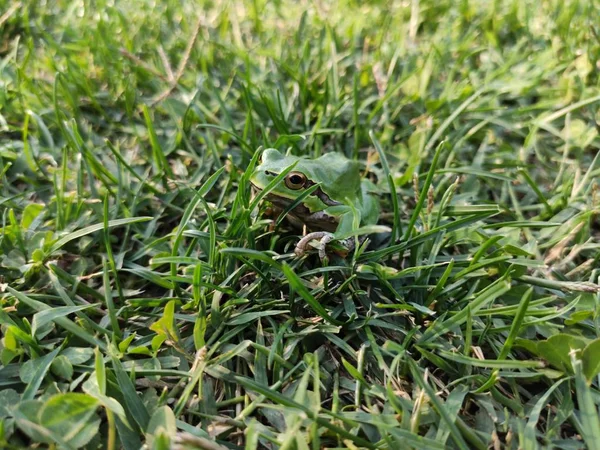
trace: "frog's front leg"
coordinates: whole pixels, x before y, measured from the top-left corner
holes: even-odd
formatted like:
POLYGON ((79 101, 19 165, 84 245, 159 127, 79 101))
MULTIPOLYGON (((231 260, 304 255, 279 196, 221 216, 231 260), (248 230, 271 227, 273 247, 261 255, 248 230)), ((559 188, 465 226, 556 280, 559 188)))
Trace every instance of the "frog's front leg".
MULTIPOLYGON (((306 252, 311 241, 315 240, 319 240, 320 242, 318 250, 320 259, 323 260, 326 256, 326 247, 328 243, 337 238, 335 234, 327 231, 318 231, 316 232, 312 232, 303 237, 296 246, 295 252, 298 257, 303 256, 306 252)), ((348 213, 341 215, 339 221, 336 234, 341 231, 343 233, 347 231, 352 224, 352 215, 348 213)), ((321 211, 310 216, 311 222, 321 221, 327 218, 331 219, 335 218, 321 211)), ((355 239, 352 237, 339 241, 348 251, 352 251, 355 247, 355 239)))
MULTIPOLYGON (((311 241, 315 240, 319 240, 319 245, 318 252, 321 260, 325 259, 326 255, 326 247, 328 243, 335 239, 335 235, 333 233, 321 231, 322 232, 313 232, 308 234, 301 239, 296 246, 295 253, 298 257, 304 256, 311 241)), ((355 242, 354 238, 350 238, 339 241, 349 252, 353 250, 355 246, 355 242)))
POLYGON ((334 239, 334 235, 332 233, 323 231, 318 232, 313 232, 306 235, 297 243, 295 250, 295 254, 299 257, 303 256, 306 252, 311 241, 316 240, 320 240, 319 251, 319 255, 322 260, 326 256, 325 249, 327 243, 334 239))

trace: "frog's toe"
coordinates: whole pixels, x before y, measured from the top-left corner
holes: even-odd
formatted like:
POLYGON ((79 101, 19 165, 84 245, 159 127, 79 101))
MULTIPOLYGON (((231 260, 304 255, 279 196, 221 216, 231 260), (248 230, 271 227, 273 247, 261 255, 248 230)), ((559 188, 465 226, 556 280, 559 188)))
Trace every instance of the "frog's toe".
POLYGON ((333 234, 329 233, 328 234, 321 238, 318 250, 319 256, 322 261, 326 258, 326 245, 336 237, 333 234))
POLYGON ((306 249, 305 247, 301 247, 298 245, 297 245, 294 250, 295 255, 298 257, 302 257, 306 253, 306 249))

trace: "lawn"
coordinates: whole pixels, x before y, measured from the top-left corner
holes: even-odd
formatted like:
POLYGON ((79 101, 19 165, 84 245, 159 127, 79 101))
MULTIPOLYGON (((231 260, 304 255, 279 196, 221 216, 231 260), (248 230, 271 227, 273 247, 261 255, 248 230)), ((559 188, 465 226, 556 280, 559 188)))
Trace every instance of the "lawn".
POLYGON ((600 151, 600 5, 590 0, 452 0, 287 2, 275 1, 212 1, 0 0, 0 447, 66 449, 299 449, 600 449, 600 151), (344 257, 332 252, 322 262, 315 251, 299 259, 293 252, 302 232, 273 216, 268 203, 252 195, 250 177, 265 147, 313 158, 334 151, 361 162, 361 174, 374 181, 382 213, 368 240, 344 257))

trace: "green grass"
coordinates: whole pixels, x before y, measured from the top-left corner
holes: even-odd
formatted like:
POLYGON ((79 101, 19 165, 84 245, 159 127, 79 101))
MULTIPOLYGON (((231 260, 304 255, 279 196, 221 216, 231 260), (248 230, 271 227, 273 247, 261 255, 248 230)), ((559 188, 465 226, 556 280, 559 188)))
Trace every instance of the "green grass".
POLYGON ((339 449, 536 448, 599 449, 600 273, 600 137, 600 10, 594 1, 444 1, 370 2, 206 2, 201 10, 194 2, 0 1, 0 448, 138 448, 145 443, 151 448, 339 449), (260 149, 269 146, 312 157, 334 150, 361 161, 378 182, 383 213, 379 223, 392 231, 372 235, 370 246, 322 265, 315 254, 300 260, 292 256, 298 233, 264 215, 265 205, 252 200, 248 178, 260 149))

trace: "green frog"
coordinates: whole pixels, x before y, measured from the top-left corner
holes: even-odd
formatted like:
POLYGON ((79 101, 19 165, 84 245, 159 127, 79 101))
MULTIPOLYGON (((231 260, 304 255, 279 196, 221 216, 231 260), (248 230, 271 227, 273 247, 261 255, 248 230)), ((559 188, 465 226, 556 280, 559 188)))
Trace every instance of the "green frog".
POLYGON ((288 213, 287 218, 294 226, 311 230, 296 245, 295 252, 296 256, 303 256, 312 241, 319 240, 318 252, 321 259, 326 258, 326 246, 330 242, 341 237, 340 243, 351 252, 354 248, 356 240, 354 236, 348 237, 357 228, 377 223, 379 216, 379 203, 374 193, 374 186, 369 180, 361 178, 359 163, 338 153, 328 153, 316 159, 309 159, 283 154, 275 149, 265 149, 262 154, 261 161, 249 179, 256 190, 261 191, 278 175, 285 169, 295 164, 293 168, 282 181, 267 194, 266 199, 279 209, 284 209, 296 200, 305 190, 317 185, 319 186, 288 213))

